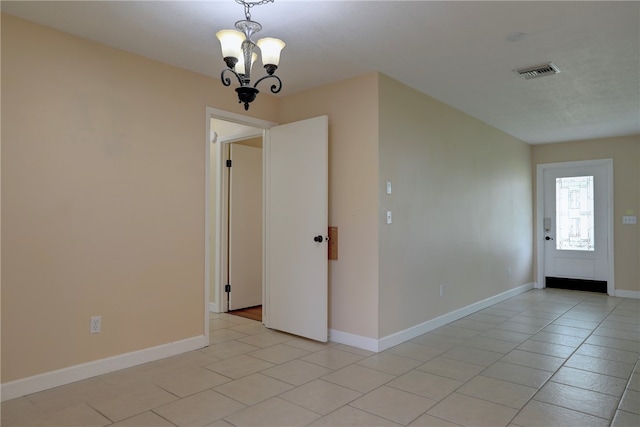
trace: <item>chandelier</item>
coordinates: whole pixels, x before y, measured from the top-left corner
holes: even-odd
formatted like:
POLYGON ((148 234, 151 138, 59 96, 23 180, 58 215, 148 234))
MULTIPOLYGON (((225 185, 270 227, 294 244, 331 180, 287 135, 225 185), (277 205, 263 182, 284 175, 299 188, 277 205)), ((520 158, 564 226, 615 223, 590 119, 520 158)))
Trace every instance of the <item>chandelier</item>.
POLYGON ((239 103, 244 103, 244 109, 248 110, 250 104, 256 97, 259 92, 256 86, 266 79, 275 79, 277 83, 272 84, 270 89, 273 94, 280 92, 282 85, 281 79, 274 74, 279 64, 281 50, 285 47, 285 43, 281 40, 273 38, 263 38, 254 43, 251 37, 262 29, 262 24, 251 20, 250 9, 255 6, 273 2, 275 0, 264 0, 253 2, 247 2, 243 0, 234 0, 244 7, 245 19, 235 23, 236 30, 221 30, 215 34, 220 42, 223 58, 227 66, 221 73, 221 79, 224 86, 231 86, 231 78, 224 75, 231 72, 238 80, 240 86, 235 89, 238 95, 239 103), (263 64, 267 74, 257 80, 251 85, 251 68, 258 55, 253 49, 257 46, 260 50, 263 64))

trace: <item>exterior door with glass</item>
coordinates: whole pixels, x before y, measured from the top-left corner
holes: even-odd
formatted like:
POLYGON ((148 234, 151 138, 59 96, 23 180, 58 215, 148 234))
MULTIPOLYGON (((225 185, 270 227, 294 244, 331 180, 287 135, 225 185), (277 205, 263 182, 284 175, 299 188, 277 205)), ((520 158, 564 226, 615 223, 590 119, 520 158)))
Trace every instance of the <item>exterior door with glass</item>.
POLYGON ((607 281, 609 277, 609 196, 610 187, 608 166, 604 164, 589 164, 584 166, 577 164, 570 167, 558 167, 544 169, 544 217, 543 222, 544 234, 544 273, 546 277, 601 281, 607 281))

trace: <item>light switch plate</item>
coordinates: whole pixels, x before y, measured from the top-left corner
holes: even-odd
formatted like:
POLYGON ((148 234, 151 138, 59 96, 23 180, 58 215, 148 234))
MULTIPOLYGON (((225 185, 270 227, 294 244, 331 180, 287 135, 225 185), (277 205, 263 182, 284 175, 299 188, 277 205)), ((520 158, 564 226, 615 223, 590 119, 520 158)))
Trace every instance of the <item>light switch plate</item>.
POLYGON ((387 181, 386 184, 386 194, 390 195, 391 193, 392 195, 392 186, 391 181, 387 181))
POLYGON ((626 215, 628 216, 623 216, 623 224, 636 224, 637 222, 637 217, 634 215, 626 215))
POLYGON ((392 213, 391 211, 387 211, 386 216, 386 220, 387 224, 391 224, 392 222, 392 213))

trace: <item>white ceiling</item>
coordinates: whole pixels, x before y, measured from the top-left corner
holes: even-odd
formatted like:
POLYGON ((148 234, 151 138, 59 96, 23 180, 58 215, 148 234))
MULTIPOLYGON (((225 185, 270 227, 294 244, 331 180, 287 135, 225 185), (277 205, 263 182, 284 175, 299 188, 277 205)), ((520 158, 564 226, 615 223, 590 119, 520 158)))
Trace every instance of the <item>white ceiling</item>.
MULTIPOLYGON (((284 80, 281 96, 373 71, 379 71, 531 144, 636 134, 640 134, 640 2, 581 1, 500 1, 496 2, 420 1, 277 1, 252 8, 252 18, 265 26, 257 38, 269 36, 283 39, 287 43, 277 74, 284 80), (557 75, 525 81, 511 70, 537 65, 552 61, 563 71, 557 75)), ((231 0, 207 1, 15 1, 2 0, 1 11, 166 63, 218 78, 224 65, 214 33, 244 18, 242 6, 231 0)), ((235 97, 235 92, 229 88, 229 97, 235 97)))

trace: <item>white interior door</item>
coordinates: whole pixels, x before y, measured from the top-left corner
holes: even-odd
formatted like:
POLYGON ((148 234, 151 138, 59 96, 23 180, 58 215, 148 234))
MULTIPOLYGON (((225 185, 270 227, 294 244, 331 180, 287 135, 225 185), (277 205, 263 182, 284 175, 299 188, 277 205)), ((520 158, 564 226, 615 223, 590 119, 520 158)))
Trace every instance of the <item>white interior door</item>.
POLYGON ((560 167, 544 169, 544 217, 543 221, 544 235, 544 277, 551 277, 588 280, 607 281, 609 276, 609 175, 606 165, 588 165, 584 166, 560 167))
POLYGON ((232 164, 229 181, 229 282, 231 289, 229 296, 229 310, 233 310, 262 305, 262 206, 262 148, 232 143, 230 149, 232 164))
POLYGON ((328 268, 326 236, 328 225, 328 118, 324 116, 275 127, 266 132, 265 149, 266 180, 265 185, 265 257, 266 311, 262 314, 267 327, 324 342, 328 340, 328 268))

